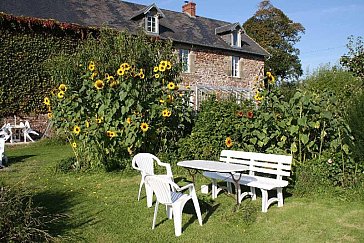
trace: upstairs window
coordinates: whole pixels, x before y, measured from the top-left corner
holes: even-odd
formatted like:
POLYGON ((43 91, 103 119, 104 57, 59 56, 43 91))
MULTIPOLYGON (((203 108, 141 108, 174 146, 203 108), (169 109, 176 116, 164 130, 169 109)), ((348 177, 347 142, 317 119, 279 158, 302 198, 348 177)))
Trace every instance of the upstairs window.
POLYGON ((239 57, 233 56, 232 57, 232 69, 231 67, 232 73, 232 77, 239 77, 239 57))
POLYGON ((182 72, 186 73, 190 72, 189 61, 189 51, 184 49, 181 49, 179 50, 180 62, 182 66, 182 72))
POLYGON ((158 33, 159 32, 158 27, 158 18, 157 16, 153 16, 149 15, 151 16, 147 16, 146 21, 146 28, 147 32, 156 33, 158 33))
POLYGON ((233 31, 231 35, 231 45, 235 47, 240 47, 241 38, 240 36, 240 32, 236 31, 233 31))

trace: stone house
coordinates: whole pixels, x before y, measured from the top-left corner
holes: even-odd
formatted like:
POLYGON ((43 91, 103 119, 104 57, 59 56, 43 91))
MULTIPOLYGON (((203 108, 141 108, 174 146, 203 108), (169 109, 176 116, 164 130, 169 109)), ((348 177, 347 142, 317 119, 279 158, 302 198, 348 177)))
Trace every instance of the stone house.
POLYGON ((53 19, 61 22, 78 24, 84 26, 90 26, 99 27, 104 25, 121 30, 127 30, 131 33, 135 33, 141 28, 149 35, 164 39, 173 39, 174 47, 179 53, 183 69, 182 77, 185 83, 194 88, 196 93, 211 90, 227 90, 239 92, 252 90, 252 84, 258 75, 260 79, 264 74, 264 60, 269 54, 247 35, 239 23, 232 23, 203 17, 196 15, 196 3, 185 1, 180 12, 161 9, 155 4, 147 6, 119 0, 89 0, 85 1, 75 0, 0 0, 0 11, 17 16, 26 16, 47 19, 53 19))

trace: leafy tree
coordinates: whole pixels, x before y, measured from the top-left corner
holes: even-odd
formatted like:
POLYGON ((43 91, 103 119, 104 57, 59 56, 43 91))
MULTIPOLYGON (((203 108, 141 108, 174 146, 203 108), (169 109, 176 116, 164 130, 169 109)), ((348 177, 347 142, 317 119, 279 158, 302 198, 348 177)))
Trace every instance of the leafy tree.
POLYGON ((298 57, 300 50, 294 46, 300 39, 300 34, 304 33, 305 29, 300 23, 296 23, 291 20, 279 9, 274 7, 269 0, 263 0, 259 5, 259 7, 255 15, 246 21, 243 26, 249 36, 256 40, 259 44, 269 52, 271 56, 266 62, 266 71, 270 71, 281 80, 297 78, 303 73, 300 60, 298 57))
POLYGON ((357 37, 355 41, 354 36, 349 36, 348 41, 347 48, 349 49, 348 53, 343 56, 342 56, 340 61, 343 66, 348 68, 353 74, 363 79, 364 79, 364 46, 363 37, 357 37))

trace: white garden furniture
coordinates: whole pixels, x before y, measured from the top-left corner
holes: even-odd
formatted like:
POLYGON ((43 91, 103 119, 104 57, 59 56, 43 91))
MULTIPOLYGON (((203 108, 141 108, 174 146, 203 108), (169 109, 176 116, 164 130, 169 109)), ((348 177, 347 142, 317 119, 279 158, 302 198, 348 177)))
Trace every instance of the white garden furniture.
POLYGON ((7 157, 5 155, 5 140, 4 138, 0 138, 0 169, 4 168, 3 167, 3 160, 5 164, 7 161, 7 157))
POLYGON ((148 175, 155 175, 154 171, 155 163, 159 166, 165 167, 166 173, 164 176, 170 180, 173 180, 173 176, 170 164, 166 163, 162 163, 157 157, 149 153, 140 153, 136 155, 135 155, 132 161, 132 167, 137 170, 140 171, 141 175, 141 180, 138 193, 138 201, 140 200, 140 196, 143 185, 145 185, 146 193, 147 201, 147 206, 151 208, 153 201, 153 190, 152 190, 146 185, 145 184, 145 177, 148 175))
POLYGON ((192 199, 198 220, 199 223, 202 227, 202 220, 200 208, 196 194, 195 188, 193 184, 189 184, 185 186, 180 187, 175 183, 171 180, 163 176, 157 175, 147 175, 145 178, 145 182, 154 192, 157 198, 155 206, 154 214, 153 218, 152 229, 154 229, 158 210, 159 203, 166 205, 167 209, 167 216, 169 219, 174 218, 175 235, 180 237, 182 230, 182 215, 183 209, 185 205, 188 200, 192 199), (189 194, 185 194, 181 192, 186 190, 189 189, 189 194))
POLYGON ((31 128, 29 122, 30 121, 25 121, 23 132, 24 136, 24 141, 25 143, 28 137, 30 141, 34 142, 35 141, 31 138, 30 134, 33 134, 39 136, 39 133, 38 133, 31 128))

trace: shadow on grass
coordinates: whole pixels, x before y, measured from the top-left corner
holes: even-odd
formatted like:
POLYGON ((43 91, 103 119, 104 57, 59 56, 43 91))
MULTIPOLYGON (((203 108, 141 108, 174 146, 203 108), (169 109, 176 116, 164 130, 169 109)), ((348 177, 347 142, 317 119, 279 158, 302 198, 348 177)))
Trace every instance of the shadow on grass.
MULTIPOLYGON (((86 240, 79 236, 74 233, 70 233, 72 229, 79 228, 85 225, 90 225, 98 223, 94 218, 79 218, 78 217, 76 221, 69 213, 71 209, 76 203, 73 199, 74 196, 73 193, 69 193, 50 191, 46 191, 34 195, 33 197, 34 203, 41 207, 44 215, 46 215, 52 220, 48 220, 47 229, 49 234, 54 237, 58 237, 62 240, 82 241, 86 240)), ((87 213, 83 213, 82 215, 87 215, 87 213)))
POLYGON ((14 156, 8 157, 8 160, 6 164, 4 165, 9 166, 12 164, 18 163, 22 163, 26 161, 29 158, 36 156, 37 155, 22 155, 20 156, 14 156))

